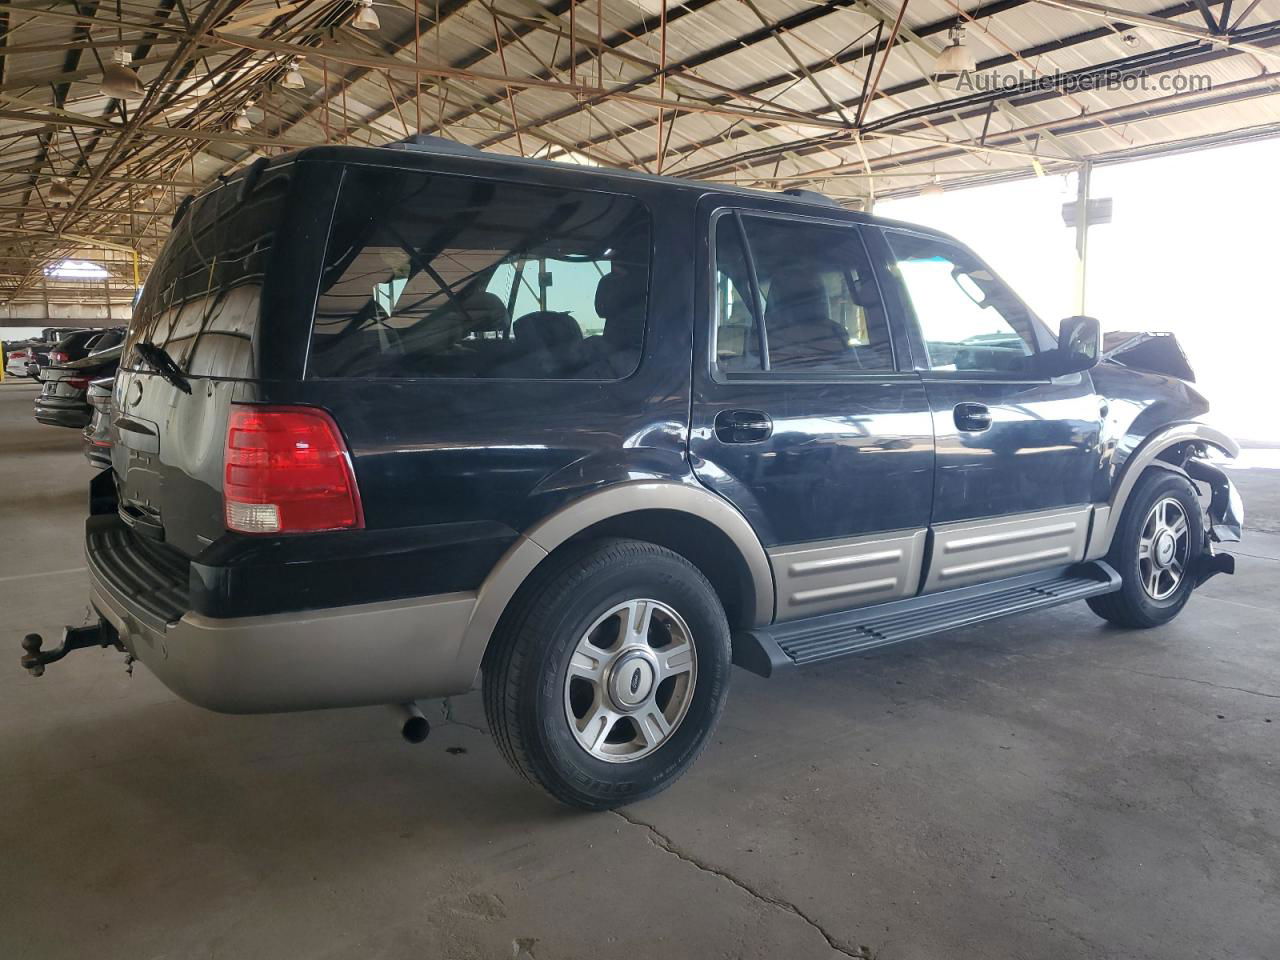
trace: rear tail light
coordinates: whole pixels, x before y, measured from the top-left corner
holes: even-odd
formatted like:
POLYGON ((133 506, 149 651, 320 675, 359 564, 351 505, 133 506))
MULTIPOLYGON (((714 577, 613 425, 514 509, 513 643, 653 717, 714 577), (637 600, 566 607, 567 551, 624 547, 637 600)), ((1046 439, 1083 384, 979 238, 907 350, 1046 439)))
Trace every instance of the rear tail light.
POLYGON ((233 405, 226 436, 223 494, 227 529, 247 533, 291 533, 364 527, 362 506, 347 447, 335 422, 325 411, 307 407, 233 405))
POLYGON ((49 355, 50 363, 55 364, 59 364, 68 362, 69 358, 68 354, 61 351, 51 351, 49 355))
POLYGON ((20 350, 16 351, 8 352, 8 358, 13 359, 26 356, 28 352, 25 350, 20 350))
POLYGON ((65 383, 74 389, 79 390, 87 390, 90 382, 89 377, 72 377, 66 379, 65 383))

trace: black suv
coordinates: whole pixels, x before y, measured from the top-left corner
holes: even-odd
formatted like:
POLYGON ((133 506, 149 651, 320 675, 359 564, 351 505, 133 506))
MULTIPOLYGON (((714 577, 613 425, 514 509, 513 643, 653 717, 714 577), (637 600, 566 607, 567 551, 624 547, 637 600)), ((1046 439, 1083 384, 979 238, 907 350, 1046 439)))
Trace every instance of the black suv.
POLYGON ((787 195, 511 158, 422 142, 397 148, 320 147, 255 165, 184 206, 139 302, 115 385, 113 467, 93 480, 86 544, 97 626, 72 630, 55 652, 28 637, 25 664, 34 671, 77 645, 119 643, 185 699, 222 712, 266 712, 374 704, 462 694, 481 683, 493 735, 512 767, 566 803, 594 809, 626 803, 669 786, 705 745, 727 698, 731 662, 764 675, 963 625, 1082 598, 1103 618, 1133 628, 1174 618, 1199 582, 1233 564, 1214 544, 1239 537, 1240 502, 1207 448, 1235 455, 1235 442, 1199 421, 1208 405, 1185 381, 1101 361, 1097 323, 1070 317, 1056 337, 968 248, 935 231, 849 212, 817 195, 787 195))

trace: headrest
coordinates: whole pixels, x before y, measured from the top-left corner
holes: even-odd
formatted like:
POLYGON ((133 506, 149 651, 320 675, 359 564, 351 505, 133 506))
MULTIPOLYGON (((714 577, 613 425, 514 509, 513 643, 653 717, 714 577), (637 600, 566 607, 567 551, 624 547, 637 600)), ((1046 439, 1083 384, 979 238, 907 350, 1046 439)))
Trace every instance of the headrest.
POLYGON ((594 305, 597 316, 607 319, 620 313, 629 308, 635 308, 641 304, 645 295, 644 286, 645 279, 643 274, 638 274, 616 265, 610 273, 602 276, 598 282, 595 294, 594 305))
POLYGON ((826 290, 816 274, 808 270, 786 269, 774 275, 768 291, 765 323, 778 326, 829 321, 829 305, 826 290))
POLYGON ((502 298, 488 291, 480 291, 463 301, 462 306, 466 313, 468 329, 474 331, 506 331, 508 315, 502 298))
POLYGON ((525 315, 517 319, 512 327, 516 341, 532 349, 549 349, 582 340, 582 332, 576 320, 568 313, 553 311, 537 311, 525 315))

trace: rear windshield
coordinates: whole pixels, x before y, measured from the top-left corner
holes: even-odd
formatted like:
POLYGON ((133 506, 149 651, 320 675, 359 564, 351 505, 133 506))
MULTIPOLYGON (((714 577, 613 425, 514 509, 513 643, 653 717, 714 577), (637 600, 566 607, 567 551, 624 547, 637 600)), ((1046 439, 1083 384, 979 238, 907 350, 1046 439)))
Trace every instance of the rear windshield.
POLYGON ((93 339, 101 335, 98 331, 82 331, 65 336, 54 345, 53 349, 65 352, 76 350, 85 344, 88 340, 93 339))
POLYGON ((262 286, 287 193, 290 165, 267 169, 247 196, 241 199, 241 182, 237 179, 196 199, 176 226, 161 257, 148 276, 129 329, 125 360, 127 366, 143 366, 130 352, 136 342, 150 342, 163 347, 184 371, 195 376, 253 377, 252 339, 257 327, 262 286))
POLYGON ((102 334, 89 345, 91 352, 96 353, 104 351, 120 344, 124 337, 123 333, 119 331, 109 331, 102 334))
POLYGON ((312 377, 579 379, 619 380, 638 366, 645 324, 650 262, 650 219, 643 205, 632 197, 434 174, 354 168, 345 175, 326 257, 314 325, 308 372, 312 377))

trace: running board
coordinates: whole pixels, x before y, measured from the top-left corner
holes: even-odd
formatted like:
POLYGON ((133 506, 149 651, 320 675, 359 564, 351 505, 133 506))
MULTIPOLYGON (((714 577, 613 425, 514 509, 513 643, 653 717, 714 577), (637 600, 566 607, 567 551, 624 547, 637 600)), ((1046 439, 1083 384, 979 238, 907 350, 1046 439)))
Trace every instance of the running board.
POLYGON ((861 653, 871 649, 1027 611, 1042 609, 1092 596, 1113 592, 1121 588, 1121 576, 1104 562, 1087 562, 987 583, 904 599, 852 610, 741 631, 733 634, 734 663, 767 678, 780 668, 821 662, 861 653))

